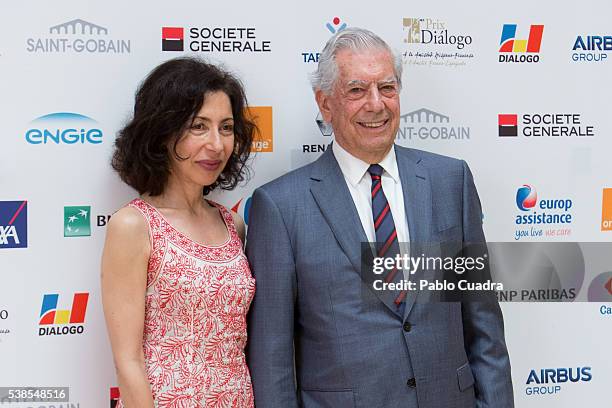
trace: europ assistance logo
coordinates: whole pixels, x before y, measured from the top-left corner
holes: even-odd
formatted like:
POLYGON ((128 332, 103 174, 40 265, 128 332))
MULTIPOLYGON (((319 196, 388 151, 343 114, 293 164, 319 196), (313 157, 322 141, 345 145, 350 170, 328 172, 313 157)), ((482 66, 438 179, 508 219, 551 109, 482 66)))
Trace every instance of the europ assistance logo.
POLYGON ((544 237, 548 238, 571 235, 571 230, 570 225, 573 221, 573 213, 570 211, 573 206, 573 200, 569 198, 542 199, 538 201, 538 193, 533 185, 525 184, 518 188, 516 194, 516 202, 517 208, 522 212, 515 215, 515 223, 517 227, 515 231, 515 240, 519 240, 525 238, 540 238, 544 237))

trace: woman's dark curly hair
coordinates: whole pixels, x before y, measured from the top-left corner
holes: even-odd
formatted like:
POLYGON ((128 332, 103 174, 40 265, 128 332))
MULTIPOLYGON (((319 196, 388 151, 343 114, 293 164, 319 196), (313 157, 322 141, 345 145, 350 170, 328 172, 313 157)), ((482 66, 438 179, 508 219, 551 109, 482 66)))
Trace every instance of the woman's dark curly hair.
POLYGON ((173 141, 173 153, 178 160, 186 160, 177 154, 176 145, 181 137, 203 105, 206 93, 220 91, 225 93, 230 99, 234 122, 234 149, 225 167, 215 182, 202 190, 204 196, 217 187, 230 191, 249 174, 246 165, 257 126, 246 112, 247 102, 243 87, 239 80, 230 73, 196 58, 184 57, 170 60, 161 64, 152 71, 140 86, 136 94, 133 118, 123 129, 119 131, 111 164, 123 181, 135 189, 141 194, 147 193, 153 196, 160 195, 166 186, 170 172, 170 158, 167 146, 173 141))

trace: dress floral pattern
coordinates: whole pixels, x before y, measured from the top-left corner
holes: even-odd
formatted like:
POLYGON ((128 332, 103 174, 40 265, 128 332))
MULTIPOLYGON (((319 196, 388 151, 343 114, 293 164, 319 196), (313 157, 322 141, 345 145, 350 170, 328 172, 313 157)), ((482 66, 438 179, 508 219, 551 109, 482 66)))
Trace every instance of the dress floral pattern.
MULTIPOLYGON (((172 226, 159 211, 142 199, 136 199, 128 204, 141 212, 148 222, 151 242, 151 253, 148 266, 143 344, 147 373, 156 407, 173 408, 246 408, 254 406, 250 375, 246 363, 244 351, 247 337, 246 316, 255 291, 255 282, 252 276, 230 213, 224 206, 208 201, 218 209, 229 231, 229 239, 220 246, 205 246, 195 242, 172 226)), ((120 401, 118 408, 124 407, 120 401)))

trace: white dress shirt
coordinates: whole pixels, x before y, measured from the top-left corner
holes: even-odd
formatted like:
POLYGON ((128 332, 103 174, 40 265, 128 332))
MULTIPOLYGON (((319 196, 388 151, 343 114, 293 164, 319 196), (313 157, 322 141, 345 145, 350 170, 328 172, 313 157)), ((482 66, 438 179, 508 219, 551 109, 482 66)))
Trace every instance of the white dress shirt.
MULTIPOLYGON (((362 225, 369 242, 375 242, 376 238, 372 210, 371 187, 372 183, 371 176, 367 171, 370 164, 356 158, 334 141, 332 145, 332 150, 342 172, 356 208, 362 225)), ((394 146, 379 164, 384 170, 381 178, 382 188, 389 204, 395 225, 402 255, 409 253, 407 245, 401 245, 409 242, 409 233, 404 203, 404 196, 400 179, 394 146)))

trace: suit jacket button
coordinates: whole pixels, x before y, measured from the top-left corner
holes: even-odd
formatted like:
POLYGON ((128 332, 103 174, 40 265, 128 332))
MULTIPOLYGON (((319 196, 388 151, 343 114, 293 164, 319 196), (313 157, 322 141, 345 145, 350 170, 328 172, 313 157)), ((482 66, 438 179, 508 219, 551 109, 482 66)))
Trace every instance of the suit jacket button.
POLYGON ((411 330, 411 324, 408 322, 404 322, 403 326, 403 330, 406 332, 410 332, 411 330))
POLYGON ((411 388, 416 388, 416 382, 415 378, 410 378, 407 382, 407 386, 411 388))

